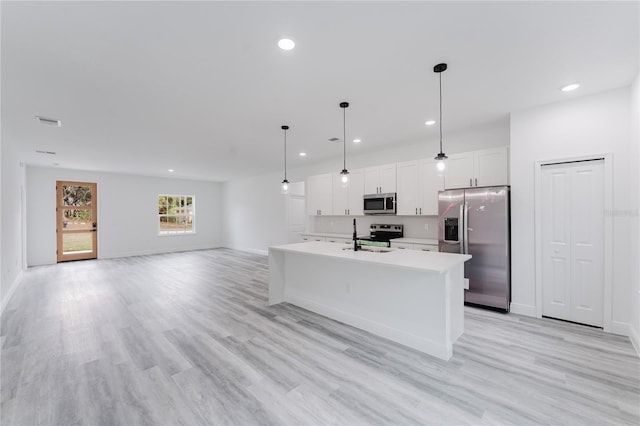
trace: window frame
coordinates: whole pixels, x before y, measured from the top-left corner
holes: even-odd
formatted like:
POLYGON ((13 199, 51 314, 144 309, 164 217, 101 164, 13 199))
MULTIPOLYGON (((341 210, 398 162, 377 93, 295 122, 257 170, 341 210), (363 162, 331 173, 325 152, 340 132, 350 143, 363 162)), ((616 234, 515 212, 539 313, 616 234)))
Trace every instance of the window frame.
POLYGON ((156 208, 157 222, 157 235, 162 237, 169 236, 175 236, 192 235, 196 234, 196 199, 195 195, 189 194, 176 194, 162 193, 157 195, 157 204, 156 208), (162 218, 175 218, 178 223, 181 218, 184 222, 184 228, 162 229, 162 218), (184 200, 183 204, 179 201, 177 206, 172 205, 166 201, 161 205, 161 197, 165 197, 165 200, 174 199, 184 200), (182 213, 169 213, 169 208, 177 208, 182 210, 182 213), (168 209, 164 212, 160 212, 163 205, 168 209), (189 198, 191 200, 190 209, 187 201, 189 198), (188 224, 191 228, 189 231, 188 224))

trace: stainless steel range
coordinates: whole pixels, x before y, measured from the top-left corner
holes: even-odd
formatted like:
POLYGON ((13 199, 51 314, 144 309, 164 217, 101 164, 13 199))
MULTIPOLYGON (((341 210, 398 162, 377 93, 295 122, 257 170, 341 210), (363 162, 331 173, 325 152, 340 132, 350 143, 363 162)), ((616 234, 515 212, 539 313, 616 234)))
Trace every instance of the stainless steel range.
POLYGON ((370 227, 370 233, 369 237, 358 238, 358 243, 362 245, 371 245, 389 247, 391 239, 399 238, 403 238, 403 225, 389 224, 372 224, 370 227))

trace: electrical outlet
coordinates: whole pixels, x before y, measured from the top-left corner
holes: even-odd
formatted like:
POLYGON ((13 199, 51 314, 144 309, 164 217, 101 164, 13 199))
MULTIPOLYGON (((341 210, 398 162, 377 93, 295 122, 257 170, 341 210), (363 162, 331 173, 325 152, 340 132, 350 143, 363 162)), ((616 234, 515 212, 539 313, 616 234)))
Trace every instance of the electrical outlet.
POLYGON ((347 294, 351 294, 352 292, 352 288, 351 283, 347 283, 346 286, 346 292, 347 294))
POLYGON ((424 228, 427 232, 429 229, 429 224, 427 223, 424 224, 424 228))
POLYGON ((332 227, 333 229, 334 224, 333 220, 331 221, 330 222, 330 227, 332 227))

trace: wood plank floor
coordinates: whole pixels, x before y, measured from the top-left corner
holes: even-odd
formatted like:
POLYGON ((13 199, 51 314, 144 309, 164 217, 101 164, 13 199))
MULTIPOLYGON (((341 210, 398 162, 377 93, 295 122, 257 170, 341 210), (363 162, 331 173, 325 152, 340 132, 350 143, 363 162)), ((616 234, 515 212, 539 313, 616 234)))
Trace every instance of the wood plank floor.
POLYGON ((640 362, 627 338, 572 324, 467 308, 464 334, 455 345, 452 360, 442 361, 290 305, 267 306, 268 258, 226 249, 171 254, 68 263, 29 269, 1 318, 1 425, 143 425, 239 425, 272 424, 295 425, 330 424, 358 425, 461 424, 564 424, 569 425, 640 424, 640 362))

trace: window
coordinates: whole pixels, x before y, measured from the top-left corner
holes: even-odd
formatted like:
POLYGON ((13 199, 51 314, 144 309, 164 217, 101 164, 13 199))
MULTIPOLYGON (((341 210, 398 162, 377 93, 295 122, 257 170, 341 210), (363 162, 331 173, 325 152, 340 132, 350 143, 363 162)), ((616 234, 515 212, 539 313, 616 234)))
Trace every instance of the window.
POLYGON ((195 232, 195 197, 191 195, 158 195, 159 235, 175 235, 193 233, 195 232))

